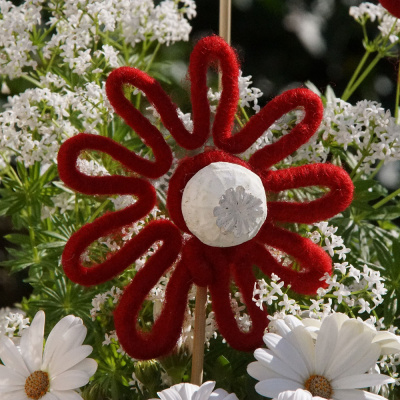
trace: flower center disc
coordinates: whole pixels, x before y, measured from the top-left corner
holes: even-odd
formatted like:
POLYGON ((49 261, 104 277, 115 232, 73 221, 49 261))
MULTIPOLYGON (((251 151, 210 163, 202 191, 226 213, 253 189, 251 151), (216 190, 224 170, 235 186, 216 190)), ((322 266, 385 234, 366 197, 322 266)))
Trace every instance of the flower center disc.
POLYGON ((323 376, 319 375, 311 375, 305 383, 305 389, 309 391, 313 396, 318 396, 327 399, 331 399, 333 394, 333 390, 331 385, 329 381, 323 376))
POLYGON ((38 400, 44 396, 47 392, 49 388, 49 377, 47 372, 41 371, 35 371, 26 379, 25 386, 25 392, 28 398, 38 400))
POLYGON ((208 165, 196 173, 187 183, 182 196, 182 213, 187 226, 191 233, 206 245, 217 247, 228 247, 235 246, 250 240, 256 235, 265 221, 267 215, 266 196, 261 179, 254 173, 241 165, 225 162, 216 162, 208 165))

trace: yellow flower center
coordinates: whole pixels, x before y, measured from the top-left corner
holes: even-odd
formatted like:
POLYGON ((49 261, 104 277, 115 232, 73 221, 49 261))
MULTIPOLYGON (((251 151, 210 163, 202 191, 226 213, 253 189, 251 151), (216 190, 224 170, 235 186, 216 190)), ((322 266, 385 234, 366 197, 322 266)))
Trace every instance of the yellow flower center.
POLYGON ((331 385, 329 381, 323 376, 319 375, 311 375, 307 380, 304 385, 306 390, 307 390, 314 396, 318 396, 327 399, 331 399, 333 394, 333 390, 331 385))
POLYGON ((38 400, 44 396, 48 391, 50 385, 49 382, 49 377, 47 372, 41 371, 35 371, 26 379, 25 386, 25 392, 28 398, 38 400))

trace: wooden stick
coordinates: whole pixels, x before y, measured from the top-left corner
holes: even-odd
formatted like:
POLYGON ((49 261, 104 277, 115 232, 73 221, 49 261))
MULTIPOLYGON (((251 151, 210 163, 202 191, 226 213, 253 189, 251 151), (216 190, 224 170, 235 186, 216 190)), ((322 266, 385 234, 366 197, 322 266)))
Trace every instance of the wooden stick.
POLYGON ((196 290, 195 315, 194 336, 192 359, 191 382, 192 383, 199 386, 202 384, 203 376, 204 350, 205 334, 206 314, 207 292, 207 287, 200 287, 198 286, 196 290))
MULTIPOLYGON (((198 286, 196 290, 195 315, 194 336, 192 359, 191 383, 199 386, 202 384, 203 376, 204 351, 206 316, 207 294, 207 287, 200 287, 198 286)), ((231 0, 220 0, 219 32, 219 34, 229 45, 231 40, 231 0)), ((219 75, 219 90, 221 90, 221 75, 219 75)))
POLYGON ((229 45, 231 42, 231 0, 220 0, 220 4, 219 25, 219 36, 221 36, 229 45))

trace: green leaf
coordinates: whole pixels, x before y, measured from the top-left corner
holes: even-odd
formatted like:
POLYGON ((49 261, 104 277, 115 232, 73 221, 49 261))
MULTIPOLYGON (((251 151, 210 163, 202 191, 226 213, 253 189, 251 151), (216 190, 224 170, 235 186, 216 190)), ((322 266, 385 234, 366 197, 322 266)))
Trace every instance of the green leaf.
POLYGON ((30 239, 28 235, 21 234, 17 233, 12 233, 4 236, 5 239, 14 244, 30 244, 30 239))
POLYGON ((392 264, 392 255, 390 251, 384 243, 375 239, 374 241, 373 239, 373 245, 376 251, 377 256, 378 260, 382 266, 388 269, 390 269, 390 268, 392 264))

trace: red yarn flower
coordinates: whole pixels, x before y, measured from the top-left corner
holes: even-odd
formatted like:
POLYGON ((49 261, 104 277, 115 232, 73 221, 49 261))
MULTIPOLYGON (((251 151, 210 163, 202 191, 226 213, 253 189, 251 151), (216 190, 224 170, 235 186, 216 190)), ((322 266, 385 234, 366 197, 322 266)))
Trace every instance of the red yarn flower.
POLYGON ((382 6, 391 14, 397 18, 400 18, 400 1, 398 0, 379 0, 382 6))
POLYGON ((292 153, 311 138, 320 124, 323 114, 323 107, 318 96, 306 89, 290 90, 272 100, 237 133, 231 133, 239 97, 238 83, 239 67, 235 52, 218 36, 201 39, 192 52, 189 69, 193 110, 193 134, 187 131, 178 117, 176 107, 156 80, 136 68, 123 67, 113 71, 107 79, 106 88, 108 98, 115 110, 153 151, 155 161, 143 159, 109 138, 83 133, 68 140, 61 146, 58 156, 59 174, 67 186, 87 195, 134 195, 137 199, 136 203, 124 209, 107 214, 84 226, 71 236, 63 253, 62 262, 66 275, 73 281, 87 286, 103 283, 115 277, 145 253, 154 242, 161 241, 162 245, 137 273, 131 283, 126 287, 114 314, 116 331, 121 344, 128 354, 137 359, 148 359, 165 355, 173 349, 181 333, 189 290, 192 285, 207 286, 211 294, 212 304, 219 330, 231 346, 241 351, 250 351, 261 345, 263 332, 268 322, 266 310, 260 310, 252 300, 255 277, 253 271, 254 264, 269 276, 273 272, 300 294, 314 294, 322 284, 320 279, 326 272, 331 273, 331 259, 322 249, 310 240, 283 228, 284 223, 303 223, 308 224, 327 219, 344 210, 351 202, 353 190, 352 182, 344 169, 328 164, 316 164, 271 171, 270 167, 292 153), (258 175, 267 194, 308 186, 320 186, 328 188, 328 192, 316 200, 303 203, 279 201, 269 201, 267 218, 254 238, 240 245, 228 247, 215 247, 204 244, 193 235, 187 227, 182 214, 182 194, 188 181, 199 171, 216 161, 239 165, 258 175), (202 147, 210 135, 210 109, 207 97, 206 73, 210 65, 217 61, 222 71, 222 94, 212 126, 212 132, 215 148, 181 160, 170 181, 167 197, 167 203, 170 219, 153 221, 104 262, 87 268, 82 264, 81 255, 91 243, 149 215, 156 202, 156 193, 148 179, 159 178, 171 168, 172 153, 159 130, 140 114, 124 96, 123 86, 129 84, 143 91, 160 115, 164 125, 182 148, 193 150, 202 147), (82 150, 96 150, 108 154, 132 172, 132 176, 87 176, 77 169, 76 161, 82 150), (256 151, 247 162, 234 155, 245 151, 280 117, 296 108, 304 109, 305 117, 291 131, 276 142, 256 151), (164 273, 175 263, 175 268, 167 285, 163 310, 149 332, 142 332, 137 325, 137 318, 143 302, 164 273), (240 291, 252 321, 250 332, 244 332, 239 329, 230 304, 230 287, 232 278, 240 291), (291 255, 300 267, 296 270, 282 265, 270 254, 267 245, 291 255), (182 232, 192 235, 189 239, 183 239, 182 232))

